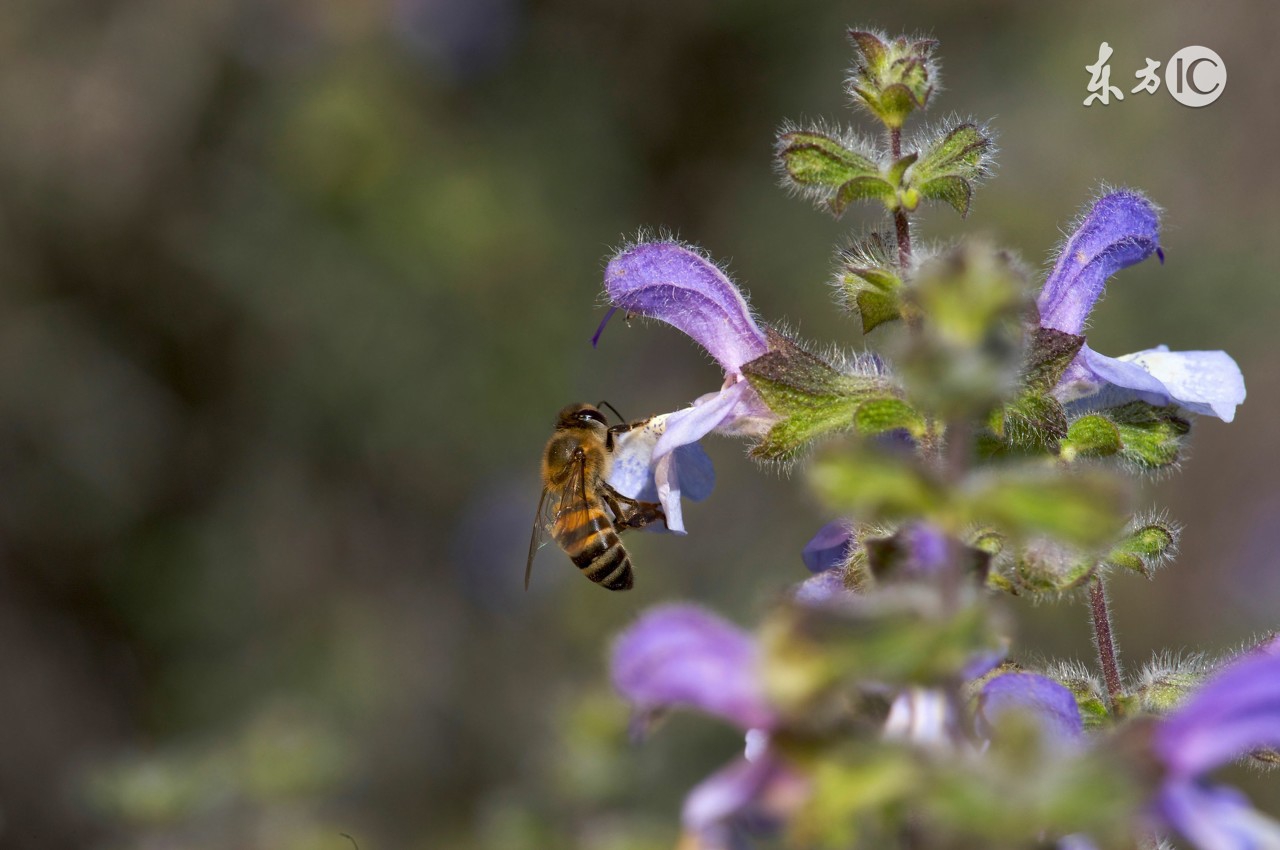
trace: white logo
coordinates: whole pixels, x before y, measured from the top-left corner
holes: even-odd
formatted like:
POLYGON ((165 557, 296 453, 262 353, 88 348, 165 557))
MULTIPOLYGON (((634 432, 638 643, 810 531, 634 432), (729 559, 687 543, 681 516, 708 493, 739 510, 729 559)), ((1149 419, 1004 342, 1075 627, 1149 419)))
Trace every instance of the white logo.
POLYGON ((1225 64, 1217 53, 1209 48, 1201 46, 1188 46, 1177 51, 1167 63, 1165 76, 1167 89, 1178 102, 1188 107, 1200 107, 1210 104, 1220 96, 1225 86, 1227 76, 1225 64))
MULTIPOLYGON (((1213 102, 1222 94, 1227 78, 1225 63, 1214 50, 1201 46, 1188 46, 1177 51, 1165 65, 1164 81, 1171 96, 1181 104, 1191 107, 1203 107, 1213 102)), ((1101 42, 1096 63, 1084 67, 1089 72, 1088 95, 1083 102, 1083 106, 1108 105, 1112 98, 1122 102, 1126 97, 1122 89, 1111 84, 1109 61, 1114 52, 1108 43, 1101 42)), ((1134 73, 1137 82, 1129 94, 1153 94, 1158 91, 1161 81, 1159 71, 1161 62, 1146 56, 1145 66, 1134 73)))

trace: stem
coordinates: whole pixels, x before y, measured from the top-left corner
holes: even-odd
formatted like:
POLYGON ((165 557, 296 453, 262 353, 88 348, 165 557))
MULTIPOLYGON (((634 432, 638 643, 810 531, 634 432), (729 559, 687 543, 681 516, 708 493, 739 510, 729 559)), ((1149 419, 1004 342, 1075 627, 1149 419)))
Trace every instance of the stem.
POLYGON ((1119 716, 1120 711, 1119 699, 1122 694, 1122 681, 1117 648, 1111 625, 1111 619, 1108 600, 1102 579, 1096 576, 1090 581, 1089 592, 1090 611, 1094 634, 1094 641, 1104 676, 1111 714, 1119 716))
MULTIPOLYGON (((904 272, 909 266, 911 260, 912 250, 909 224, 906 214, 903 210, 899 209, 894 212, 894 217, 899 253, 899 265, 904 272)), ((889 133, 891 156, 895 163, 901 158, 901 128, 890 128, 889 133)))

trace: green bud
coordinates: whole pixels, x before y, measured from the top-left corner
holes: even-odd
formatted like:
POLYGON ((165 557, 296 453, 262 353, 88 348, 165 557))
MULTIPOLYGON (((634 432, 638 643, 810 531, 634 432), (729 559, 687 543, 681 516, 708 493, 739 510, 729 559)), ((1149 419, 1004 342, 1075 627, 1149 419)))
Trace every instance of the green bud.
POLYGON ((1157 407, 1141 402, 1133 402, 1122 406, 1082 416, 1069 424, 1067 438, 1061 443, 1061 456, 1068 461, 1078 457, 1117 457, 1143 469, 1160 469, 1176 464, 1180 457, 1184 441, 1191 423, 1177 415, 1177 406, 1157 407))
POLYGON ((1037 539, 1019 547, 1015 555, 1013 581, 1022 593, 1039 594, 1057 594, 1066 592, 1082 586, 1094 573, 1096 560, 1080 550, 1043 539, 1037 539))
POLYGON ((920 332, 912 334, 899 361, 909 395, 926 407, 928 412, 946 420, 982 416, 1015 390, 1022 353, 1022 318, 1027 306, 1024 279, 1007 254, 980 242, 969 242, 924 265, 909 287, 904 310, 920 317, 920 332))
POLYGON ((877 232, 873 234, 840 252, 835 283, 843 305, 860 316, 864 333, 868 333, 880 324, 902 318, 902 284, 896 261, 892 258, 885 237, 877 232))
POLYGON ((1092 731, 1106 726, 1110 720, 1107 697, 1103 683, 1083 665, 1077 662, 1061 662, 1044 671, 1043 675, 1061 684, 1071 692, 1080 710, 1084 726, 1087 731, 1092 731))
POLYGON ((857 62, 850 75, 848 87, 856 102, 864 106, 890 129, 900 129, 913 110, 924 109, 937 83, 938 73, 932 54, 937 45, 935 40, 900 37, 889 41, 882 34, 853 30, 849 34, 858 54, 857 62))
POLYGON ((840 216, 850 203, 860 200, 879 200, 891 207, 895 202, 895 182, 888 182, 882 173, 872 146, 847 134, 838 134, 818 129, 789 130, 780 134, 776 148, 776 157, 785 180, 790 187, 819 202, 825 203, 836 217, 840 216))
POLYGON ((1103 560, 1107 566, 1132 571, 1149 578, 1155 569, 1171 558, 1176 550, 1180 529, 1177 525, 1163 518, 1156 517, 1146 521, 1134 523, 1121 541, 1113 547, 1103 560))
POLYGON ((1145 666, 1138 677, 1138 683, 1133 692, 1137 705, 1142 711, 1163 715, 1177 706, 1193 691, 1197 689, 1214 670, 1215 665, 1209 663, 1204 656, 1174 657, 1163 655, 1155 658, 1145 666))
POLYGON ((769 351, 742 367, 743 374, 768 407, 781 418, 752 450, 755 456, 768 459, 787 459, 818 437, 848 429, 854 425, 855 411, 868 400, 886 398, 893 391, 888 380, 880 374, 840 370, 771 329, 769 333, 769 351))
POLYGON ((964 217, 968 214, 974 183, 989 174, 993 149, 992 141, 983 129, 971 123, 965 123, 954 128, 943 137, 924 146, 910 173, 907 187, 924 199, 941 201, 949 204, 964 217))

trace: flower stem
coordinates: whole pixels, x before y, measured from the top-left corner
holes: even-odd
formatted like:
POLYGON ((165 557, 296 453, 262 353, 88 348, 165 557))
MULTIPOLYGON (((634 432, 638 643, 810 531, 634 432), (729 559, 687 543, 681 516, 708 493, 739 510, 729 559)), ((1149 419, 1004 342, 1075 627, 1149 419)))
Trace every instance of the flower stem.
POLYGON ((1089 591, 1090 612, 1094 635, 1094 641, 1103 673, 1108 696, 1109 708, 1113 716, 1119 716, 1122 711, 1119 699, 1122 695, 1122 682, 1116 642, 1112 631, 1109 604, 1104 583, 1100 577, 1095 576, 1090 582, 1089 591))
MULTIPOLYGON (((912 254, 911 240, 909 224, 905 211, 900 208, 894 211, 894 218, 898 248, 900 268, 904 271, 909 267, 912 254)), ((889 133, 890 147, 892 159, 896 163, 901 157, 901 128, 890 128, 889 133)))

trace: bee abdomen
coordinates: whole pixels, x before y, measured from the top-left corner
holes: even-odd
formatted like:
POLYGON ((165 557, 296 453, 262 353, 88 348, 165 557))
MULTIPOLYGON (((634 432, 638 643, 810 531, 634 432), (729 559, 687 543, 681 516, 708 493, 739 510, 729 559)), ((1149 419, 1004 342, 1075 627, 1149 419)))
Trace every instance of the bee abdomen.
POLYGON ((629 556, 617 536, 612 530, 599 538, 601 544, 597 547, 589 547, 590 551, 584 551, 574 558, 574 562, 589 579, 610 590, 627 590, 633 586, 633 574, 629 556))

